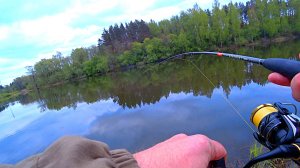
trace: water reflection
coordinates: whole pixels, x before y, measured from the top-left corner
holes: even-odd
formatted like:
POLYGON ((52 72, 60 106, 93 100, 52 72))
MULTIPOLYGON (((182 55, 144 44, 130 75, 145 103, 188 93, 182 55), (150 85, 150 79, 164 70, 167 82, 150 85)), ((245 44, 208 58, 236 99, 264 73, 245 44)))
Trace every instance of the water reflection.
MULTIPOLYGON (((219 141, 224 144, 228 151, 230 164, 239 161, 244 162, 248 160, 248 148, 254 141, 251 130, 239 117, 224 99, 223 94, 234 104, 243 117, 248 121, 251 111, 259 104, 278 101, 296 103, 291 97, 290 89, 267 83, 266 79, 269 72, 255 65, 223 58, 207 57, 194 57, 189 59, 213 82, 214 86, 191 64, 187 61, 177 60, 158 65, 144 67, 139 69, 126 72, 118 73, 43 90, 38 93, 32 92, 28 95, 20 97, 18 103, 9 107, 5 106, 0 114, 0 163, 14 163, 41 151, 58 138, 65 135, 81 135, 89 138, 103 141, 107 143, 113 148, 125 148, 133 152, 141 150, 170 137, 178 133, 194 134, 201 133, 219 141)), ((285 55, 297 55, 298 42, 267 49, 258 50, 240 49, 237 53, 268 57, 281 57, 285 55)))
MULTIPOLYGON (((59 110, 64 107, 67 107, 76 109, 78 103, 82 102, 93 103, 99 100, 106 100, 111 98, 123 107, 134 108, 146 104, 152 104, 158 102, 161 97, 168 97, 170 92, 175 93, 183 92, 188 93, 192 92, 194 96, 201 95, 211 97, 214 88, 200 72, 193 66, 187 62, 178 60, 173 62, 162 64, 122 73, 118 73, 85 81, 59 86, 52 89, 40 90, 40 95, 33 92, 19 100, 22 105, 29 104, 33 102, 37 102, 42 110, 49 109, 59 110)), ((242 62, 237 63, 231 60, 214 60, 214 58, 200 58, 192 59, 206 76, 214 83, 216 87, 222 87, 228 96, 232 86, 241 87, 253 81, 255 81, 261 84, 265 84, 266 80, 267 71, 262 71, 258 74, 253 72, 253 65, 242 62), (246 64, 249 70, 245 73, 243 70, 246 64), (216 69, 221 72, 220 73, 216 72, 216 69)))
POLYGON ((13 108, 16 118, 12 118, 9 114, 7 110, 2 113, 0 120, 0 145, 1 149, 0 154, 0 163, 15 163, 29 156, 40 152, 43 150, 54 141, 60 137, 66 135, 83 135, 89 132, 90 123, 94 121, 94 119, 106 113, 112 113, 117 111, 120 107, 111 100, 101 101, 93 105, 88 105, 85 103, 79 103, 77 110, 71 110, 67 108, 62 108, 59 112, 52 110, 47 110, 41 114, 38 108, 39 104, 35 103, 25 106, 18 104, 13 108))
MULTIPOLYGON (((102 100, 106 100, 111 98, 116 102, 124 107, 134 108, 143 104, 149 104, 157 102, 162 97, 168 97, 170 92, 175 93, 183 92, 187 93, 191 92, 195 95, 203 95, 210 97, 214 88, 200 72, 193 65, 186 61, 179 60, 157 65, 150 66, 127 72, 111 74, 104 77, 100 77, 86 81, 82 81, 64 85, 49 89, 40 90, 40 92, 32 92, 28 95, 21 98, 20 103, 24 105, 37 101, 42 112, 45 108, 59 110, 64 107, 76 108, 77 103, 83 102, 92 103, 102 100)), ((202 57, 190 58, 213 83, 218 87, 222 87, 227 95, 231 94, 229 89, 233 86, 241 87, 253 81, 261 85, 266 84, 266 78, 269 72, 259 66, 239 61, 235 61, 224 58, 207 57, 203 56, 202 57)), ((270 48, 254 49, 241 49, 237 52, 243 54, 247 54, 264 58, 269 57, 284 57, 295 58, 298 52, 297 51, 300 42, 293 42, 293 43, 279 46, 275 45, 270 48)))
POLYGON ((10 104, 1 104, 0 107, 0 112, 4 111, 9 105, 10 104))
MULTIPOLYGON (((153 145, 174 135, 179 133, 194 134, 199 133, 204 134, 221 142, 225 145, 229 153, 229 161, 233 162, 237 160, 246 162, 249 155, 249 146, 254 143, 251 130, 238 116, 225 100, 224 102, 222 89, 214 89, 211 97, 201 96, 196 96, 191 93, 186 94, 182 92, 175 94, 171 93, 168 98, 162 98, 158 103, 151 105, 147 105, 133 109, 126 109, 121 112, 112 114, 106 114, 98 118, 91 124, 89 133, 86 136, 92 139, 100 140, 106 142, 113 148, 126 148, 133 152, 141 150, 153 145)), ((274 102, 280 100, 279 97, 285 97, 283 100, 293 102, 292 98, 288 99, 290 92, 288 88, 280 88, 272 84, 268 84, 264 87, 251 83, 241 88, 233 87, 231 93, 228 97, 234 104, 245 119, 249 119, 251 110, 259 104, 263 102, 274 102), (281 92, 269 95, 275 89, 281 92)))

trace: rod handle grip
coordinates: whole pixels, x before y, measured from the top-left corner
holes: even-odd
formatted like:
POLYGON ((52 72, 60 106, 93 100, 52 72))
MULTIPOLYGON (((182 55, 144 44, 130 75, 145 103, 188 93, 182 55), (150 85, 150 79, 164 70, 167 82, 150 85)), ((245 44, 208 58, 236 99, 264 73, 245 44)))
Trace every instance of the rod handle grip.
POLYGON ((208 167, 209 168, 226 168, 225 159, 226 158, 222 158, 218 160, 215 160, 211 161, 208 167))
POLYGON ((291 80, 296 74, 300 73, 300 61, 293 60, 280 58, 267 58, 269 59, 265 59, 262 64, 264 67, 274 72, 275 72, 279 73, 288 78, 291 80))

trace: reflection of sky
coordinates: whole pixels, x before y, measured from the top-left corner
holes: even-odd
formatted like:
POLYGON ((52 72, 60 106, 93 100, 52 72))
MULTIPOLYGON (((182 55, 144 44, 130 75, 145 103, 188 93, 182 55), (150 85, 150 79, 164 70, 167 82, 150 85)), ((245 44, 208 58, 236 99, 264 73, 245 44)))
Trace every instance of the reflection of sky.
POLYGON ((85 103, 78 104, 78 106, 75 110, 71 108, 64 108, 58 112, 59 111, 47 111, 40 113, 36 103, 28 106, 22 106, 19 104, 12 106, 11 109, 15 116, 15 120, 10 113, 7 109, 4 113, 0 113, 0 121, 10 118, 10 123, 0 123, 0 163, 14 163, 30 155, 35 154, 46 148, 51 143, 64 135, 83 135, 88 131, 89 125, 96 117, 104 114, 105 113, 115 112, 120 107, 111 100, 106 101, 101 101, 97 103, 88 105, 85 103))
POLYGON ((36 104, 26 105, 28 106, 23 106, 20 104, 15 104, 14 106, 10 106, 3 111, 1 112, 0 119, 0 131, 1 129, 0 139, 4 138, 12 134, 15 134, 18 130, 22 129, 32 122, 45 114, 46 113, 40 113, 38 108, 37 108, 36 104))
MULTIPOLYGON (((172 93, 167 97, 162 97, 159 102, 152 104, 130 109, 128 108, 123 109, 111 100, 97 102, 92 104, 82 103, 77 104, 76 109, 66 107, 59 111, 47 111, 40 113, 37 104, 33 104, 25 106, 17 104, 8 108, 0 114, 0 162, 5 163, 14 163, 31 155, 41 151, 54 141, 64 135, 81 135, 89 138, 103 141, 109 144, 111 148, 125 148, 133 152, 141 150, 164 140, 178 133, 195 134, 200 133, 208 136, 221 142, 227 148, 229 155, 229 160, 247 160, 249 154, 248 150, 250 145, 253 144, 252 132, 227 103, 222 96, 224 94, 221 88, 215 89, 210 99, 204 96, 194 96, 193 93, 172 93), (15 115, 14 119, 11 112, 15 115)), ((287 102, 292 102, 298 105, 291 97, 291 93, 288 87, 281 87, 271 84, 267 84, 264 86, 252 83, 241 88, 235 87, 231 87, 231 92, 228 98, 248 122, 251 111, 257 106, 263 103, 270 103, 278 101, 287 102)))

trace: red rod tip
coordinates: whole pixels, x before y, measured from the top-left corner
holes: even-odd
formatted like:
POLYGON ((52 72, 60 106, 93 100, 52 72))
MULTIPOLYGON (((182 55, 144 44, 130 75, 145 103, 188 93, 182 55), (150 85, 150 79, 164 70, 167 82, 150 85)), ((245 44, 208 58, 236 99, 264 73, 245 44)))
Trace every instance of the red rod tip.
POLYGON ((217 53, 217 56, 222 57, 223 55, 223 53, 219 53, 221 52, 217 53))

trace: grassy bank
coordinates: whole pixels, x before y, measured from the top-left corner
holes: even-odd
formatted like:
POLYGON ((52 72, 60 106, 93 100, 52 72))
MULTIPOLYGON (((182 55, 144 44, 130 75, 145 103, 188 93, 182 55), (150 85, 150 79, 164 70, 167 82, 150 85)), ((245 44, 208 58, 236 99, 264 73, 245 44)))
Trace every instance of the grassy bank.
POLYGON ((4 93, 0 93, 0 104, 4 103, 13 99, 19 96, 21 93, 17 91, 13 91, 15 92, 4 93))
MULTIPOLYGON (((249 42, 244 44, 243 46, 249 47, 262 46, 267 46, 278 43, 282 43, 294 40, 300 39, 300 36, 298 35, 288 34, 290 35, 281 36, 273 38, 262 38, 253 42, 249 42)), ((240 46, 236 46, 234 47, 238 47, 240 46)))
MULTIPOLYGON (((298 166, 290 159, 286 159, 278 158, 279 159, 274 159, 268 160, 261 162, 258 163, 253 166, 253 168, 259 168, 263 167, 274 168, 284 168, 289 167, 293 168, 298 166)), ((251 159, 258 156, 262 154, 267 151, 265 151, 263 150, 263 146, 260 144, 256 143, 252 145, 249 150, 250 154, 250 159, 251 159)))

